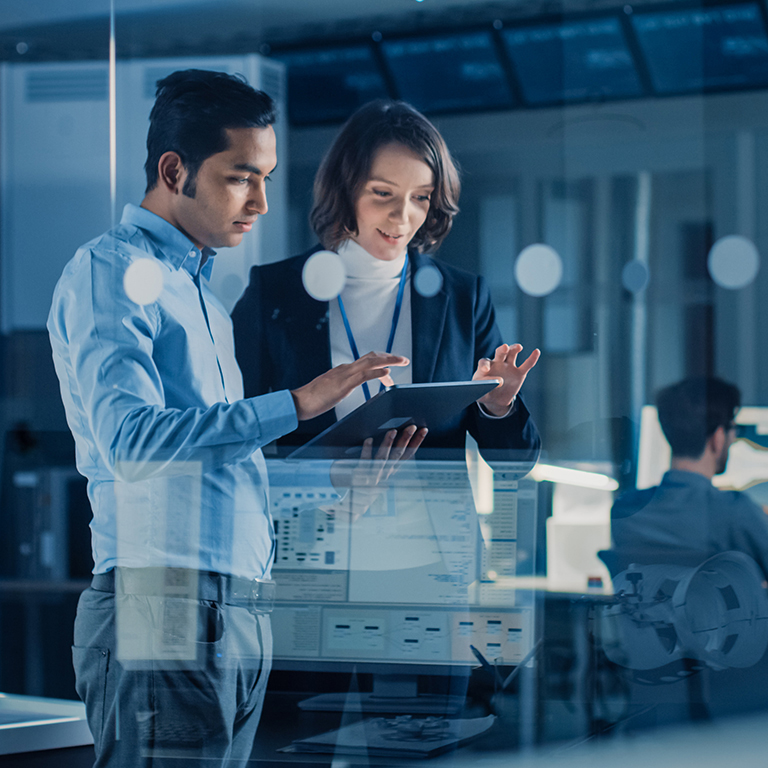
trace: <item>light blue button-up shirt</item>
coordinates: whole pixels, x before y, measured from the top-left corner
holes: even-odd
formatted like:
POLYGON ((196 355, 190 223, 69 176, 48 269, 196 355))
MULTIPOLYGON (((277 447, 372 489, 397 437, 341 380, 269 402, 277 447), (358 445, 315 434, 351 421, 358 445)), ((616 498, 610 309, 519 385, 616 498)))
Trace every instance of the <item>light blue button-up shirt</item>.
POLYGON ((88 491, 93 511, 92 540, 96 574, 120 565, 127 567, 185 567, 249 577, 268 575, 275 537, 269 513, 266 468, 260 447, 296 428, 298 418, 288 390, 244 400, 229 316, 207 286, 215 255, 209 248, 201 252, 179 230, 150 211, 128 204, 119 225, 80 248, 65 268, 56 288, 47 325, 68 422, 75 438, 77 467, 88 479, 88 491), (162 275, 162 289, 157 300, 141 306, 127 295, 123 280, 130 267, 142 274, 142 266, 162 275))

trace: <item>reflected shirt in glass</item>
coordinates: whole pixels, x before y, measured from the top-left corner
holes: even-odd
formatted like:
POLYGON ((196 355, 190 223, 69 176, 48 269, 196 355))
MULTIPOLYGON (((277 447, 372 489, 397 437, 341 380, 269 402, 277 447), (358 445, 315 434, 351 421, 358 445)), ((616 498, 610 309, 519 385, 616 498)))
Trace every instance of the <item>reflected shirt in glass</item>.
POLYGON ((77 467, 88 479, 88 490, 94 516, 91 524, 95 574, 119 565, 129 567, 187 567, 247 577, 268 575, 275 537, 269 514, 266 467, 260 447, 295 429, 297 422, 292 396, 286 390, 244 400, 241 374, 235 359, 230 318, 207 286, 215 256, 210 249, 199 250, 176 227, 147 210, 128 204, 119 225, 81 247, 65 268, 56 288, 47 325, 68 422, 75 438, 77 467), (129 298, 124 287, 126 270, 147 259, 162 276, 162 290, 156 301, 141 306, 129 298))

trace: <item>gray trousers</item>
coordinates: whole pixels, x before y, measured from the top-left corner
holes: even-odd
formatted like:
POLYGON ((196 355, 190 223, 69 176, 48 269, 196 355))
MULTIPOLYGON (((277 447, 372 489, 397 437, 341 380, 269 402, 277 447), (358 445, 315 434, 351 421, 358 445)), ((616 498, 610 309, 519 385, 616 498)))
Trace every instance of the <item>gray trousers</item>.
POLYGON ((206 600, 136 595, 117 595, 90 587, 80 596, 75 624, 73 654, 77 693, 84 702, 96 752, 95 768, 156 768, 173 765, 238 766, 244 765, 250 756, 261 711, 271 665, 272 643, 269 616, 252 614, 248 609, 206 600), (186 649, 186 653, 167 654, 153 651, 158 647, 158 638, 186 649), (135 654, 136 638, 147 640, 138 644, 141 654, 135 654))

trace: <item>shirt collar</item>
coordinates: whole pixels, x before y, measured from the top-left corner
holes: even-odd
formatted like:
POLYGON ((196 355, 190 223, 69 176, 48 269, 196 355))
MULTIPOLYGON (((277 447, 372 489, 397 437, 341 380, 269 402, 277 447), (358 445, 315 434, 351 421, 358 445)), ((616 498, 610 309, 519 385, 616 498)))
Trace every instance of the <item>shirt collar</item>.
POLYGON ((165 260, 175 269, 183 269, 194 277, 199 273, 207 280, 210 280, 216 250, 205 247, 201 251, 178 229, 169 222, 151 211, 132 204, 127 204, 124 209, 120 224, 136 226, 149 234, 165 260), (200 267, 204 255, 206 258, 204 266, 200 267))
POLYGON ((694 485, 698 483, 706 486, 713 487, 711 480, 704 476, 696 472, 674 469, 669 469, 664 475, 662 482, 670 483, 694 485))

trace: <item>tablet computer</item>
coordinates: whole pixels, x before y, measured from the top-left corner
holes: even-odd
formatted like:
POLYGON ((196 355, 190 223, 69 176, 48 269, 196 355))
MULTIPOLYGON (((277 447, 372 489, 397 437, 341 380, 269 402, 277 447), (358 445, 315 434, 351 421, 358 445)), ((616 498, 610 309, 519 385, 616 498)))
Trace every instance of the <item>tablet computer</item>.
POLYGON ((400 430, 412 424, 433 430, 438 429, 459 412, 499 385, 500 379, 459 382, 442 382, 396 385, 385 389, 289 455, 291 459, 347 458, 359 455, 360 448, 365 439, 372 437, 376 446, 388 430, 395 429, 400 430))

